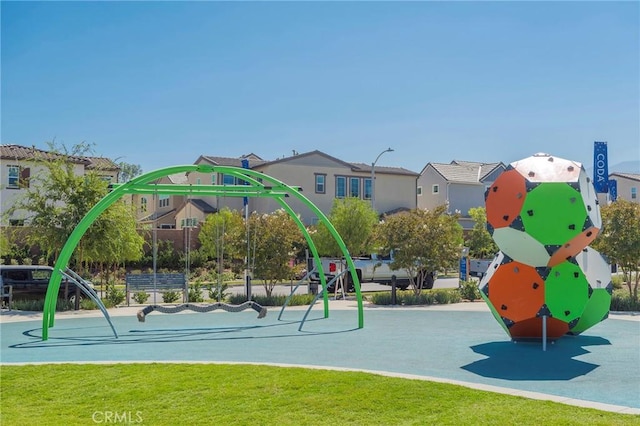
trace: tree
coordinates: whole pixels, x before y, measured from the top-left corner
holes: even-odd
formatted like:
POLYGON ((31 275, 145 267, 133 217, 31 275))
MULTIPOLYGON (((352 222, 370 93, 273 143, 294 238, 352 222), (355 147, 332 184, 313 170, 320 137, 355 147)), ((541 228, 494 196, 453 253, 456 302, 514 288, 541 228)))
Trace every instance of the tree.
POLYGON ((137 176, 142 175, 142 169, 140 165, 136 164, 132 164, 124 162, 119 162, 118 165, 120 169, 118 179, 120 183, 125 183, 137 176))
POLYGON ((417 296, 421 293, 425 281, 433 278, 436 271, 454 266, 458 260, 463 241, 462 229, 457 220, 457 215, 446 215, 446 206, 442 205, 430 211, 418 209, 387 216, 377 229, 378 240, 382 245, 383 252, 387 253, 394 250, 394 259, 390 266, 394 269, 407 269, 411 287, 417 296))
MULTIPOLYGON (((81 174, 76 172, 76 163, 70 161, 91 154, 92 146, 85 143, 75 145, 70 151, 63 145, 59 147, 50 142, 50 151, 56 155, 52 158, 38 157, 34 160, 42 167, 42 171, 31 179, 25 193, 10 209, 11 213, 18 211, 23 211, 28 224, 32 229, 28 237, 28 242, 39 247, 48 256, 56 258, 71 233, 92 207, 100 201, 107 193, 107 183, 94 170, 81 174)), ((74 252, 74 259, 79 268, 84 267, 85 253, 90 257, 98 258, 97 254, 107 243, 116 244, 139 244, 138 250, 142 250, 143 241, 136 238, 135 217, 131 211, 128 216, 115 204, 108 208, 92 225, 83 236, 74 252), (121 222, 117 228, 110 223, 114 214, 121 222), (124 234, 130 234, 127 239, 124 234)), ((122 257, 118 262, 126 260, 122 257)))
POLYGON ((246 249, 246 233, 244 221, 240 212, 225 207, 218 212, 208 216, 202 226, 199 234, 199 238, 201 245, 203 251, 212 258, 215 258, 220 268, 223 268, 224 259, 242 262, 246 249))
MULTIPOLYGON (((374 247, 373 231, 378 221, 378 215, 371 207, 369 202, 356 198, 351 197, 342 199, 335 199, 328 218, 342 238, 350 253, 357 256, 371 253, 374 247)), ((324 224, 320 223, 312 234, 313 240, 321 256, 342 256, 339 246, 324 224)))
POLYGON ((5 234, 4 232, 0 232, 0 258, 2 258, 8 255, 10 248, 10 244, 9 239, 5 234))
POLYGON ((472 229, 468 234, 465 244, 469 249, 469 254, 471 258, 484 259, 493 257, 499 250, 499 249, 488 231, 486 226, 487 224, 486 210, 483 206, 469 209, 469 216, 474 220, 474 225, 472 229))
POLYGON ((249 226, 251 237, 250 245, 252 249, 252 255, 250 260, 253 266, 254 275, 262 280, 267 296, 270 297, 277 282, 290 278, 294 272, 291 263, 296 254, 296 246, 303 241, 303 237, 297 225, 285 210, 279 210, 270 214, 252 214, 249 220, 249 226))
POLYGON ((640 204, 621 199, 601 208, 603 229, 591 246, 607 257, 611 263, 618 264, 626 278, 630 296, 635 300, 638 300, 638 288, 640 280, 640 204))
POLYGON ((88 261, 96 262, 102 265, 107 271, 114 270, 120 265, 126 262, 134 262, 140 260, 144 254, 143 249, 145 242, 144 238, 136 230, 137 224, 132 207, 119 200, 108 208, 89 229, 95 236, 85 248, 85 255, 88 261))

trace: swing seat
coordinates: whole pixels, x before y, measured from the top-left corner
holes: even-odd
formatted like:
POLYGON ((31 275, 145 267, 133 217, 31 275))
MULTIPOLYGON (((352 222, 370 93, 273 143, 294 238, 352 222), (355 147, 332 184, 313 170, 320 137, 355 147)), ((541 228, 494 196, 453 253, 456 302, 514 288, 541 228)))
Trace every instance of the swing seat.
POLYGON ((239 312, 250 308, 258 312, 258 319, 264 318, 267 313, 267 309, 254 301, 248 301, 238 305, 234 305, 218 302, 210 305, 192 304, 188 303, 174 306, 150 305, 137 312, 137 317, 139 322, 145 322, 146 315, 154 311, 171 314, 181 312, 185 310, 189 310, 203 313, 221 309, 227 312, 239 312))

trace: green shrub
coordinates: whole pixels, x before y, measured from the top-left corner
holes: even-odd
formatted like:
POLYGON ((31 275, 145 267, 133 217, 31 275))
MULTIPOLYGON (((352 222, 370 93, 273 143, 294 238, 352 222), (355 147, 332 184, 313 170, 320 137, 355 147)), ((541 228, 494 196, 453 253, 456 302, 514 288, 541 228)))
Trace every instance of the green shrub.
POLYGON ((610 308, 611 311, 618 311, 631 312, 640 311, 640 300, 631 298, 627 290, 619 290, 613 292, 610 308))
POLYGON ((103 301, 106 307, 114 307, 123 303, 126 297, 124 290, 117 288, 114 283, 107 284, 106 295, 103 301))
POLYGON ((173 303, 179 300, 181 296, 181 292, 177 291, 169 290, 162 292, 162 294, 163 302, 168 303, 173 303))
MULTIPOLYGON (((419 295, 415 295, 412 291, 398 291, 396 297, 396 303, 399 305, 404 305, 408 306, 413 305, 422 305, 443 304, 458 303, 462 301, 460 294, 458 289, 447 289, 445 290, 436 290, 422 291, 419 295)), ((380 292, 372 295, 370 299, 371 302, 377 305, 391 305, 391 296, 390 292, 380 292)))
POLYGON ((218 291, 218 284, 208 285, 207 287, 209 295, 209 299, 216 301, 224 302, 230 294, 228 291, 228 285, 223 282, 220 286, 220 290, 218 291))
POLYGON ((477 282, 473 281, 460 281, 459 292, 461 297, 466 300, 473 301, 481 299, 480 291, 477 285, 477 282))
MULTIPOLYGON (((225 271, 222 273, 221 280, 223 282, 227 282, 234 281, 236 278, 235 274, 231 271, 225 271)), ((214 276, 215 278, 213 281, 217 283, 219 274, 216 273, 214 276)))
POLYGON ((389 292, 379 292, 372 294, 370 297, 370 301, 375 304, 378 305, 390 305, 392 304, 391 295, 389 292))
POLYGON ((83 310, 93 310, 98 309, 98 307, 96 303, 92 300, 88 298, 84 298, 80 300, 80 309, 83 310))
POLYGON ((200 283, 191 284, 188 290, 188 301, 191 302, 203 302, 204 300, 203 296, 202 295, 202 284, 200 283))
POLYGON ((428 305, 433 304, 433 292, 424 291, 417 295, 416 295, 412 291, 408 292, 400 292, 397 302, 402 305, 428 305))
POLYGON ((447 304, 458 303, 462 301, 460 293, 456 288, 451 290, 436 290, 432 293, 434 293, 435 302, 439 304, 447 304))
MULTIPOLYGON (((258 295, 252 295, 252 300, 263 306, 283 306, 287 296, 283 295, 273 295, 269 297, 258 295)), ((309 305, 316 296, 309 294, 301 294, 299 295, 294 295, 289 302, 288 306, 296 306, 309 305)), ((229 304, 238 305, 245 302, 247 299, 244 294, 237 294, 229 296, 229 304)))
POLYGON ((612 283, 614 290, 617 290, 622 289, 625 282, 624 276, 621 274, 615 274, 617 275, 612 275, 612 283))
POLYGON ((150 296, 146 291, 137 291, 133 296, 134 301, 139 304, 143 304, 147 301, 150 296))
POLYGON ((302 306, 311 304, 315 297, 315 295, 311 294, 300 294, 298 295, 293 295, 289 302, 289 306, 302 306))
MULTIPOLYGON (((14 300, 12 305, 12 309, 24 311, 43 311, 45 299, 27 300, 22 300, 14 300)), ((74 309, 74 304, 64 299, 58 299, 56 305, 56 311, 68 311, 74 309)))

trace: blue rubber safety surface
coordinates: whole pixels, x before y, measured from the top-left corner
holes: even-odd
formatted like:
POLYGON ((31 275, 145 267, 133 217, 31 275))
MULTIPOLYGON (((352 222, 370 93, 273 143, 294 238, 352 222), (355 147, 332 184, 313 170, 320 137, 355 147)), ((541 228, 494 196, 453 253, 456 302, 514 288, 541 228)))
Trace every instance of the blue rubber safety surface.
POLYGON ((166 361, 262 362, 339 367, 394 372, 484 384, 640 409, 640 322, 608 319, 578 336, 563 337, 543 350, 540 342, 513 343, 489 312, 443 311, 405 308, 399 309, 365 309, 365 327, 357 330, 357 312, 353 310, 334 310, 326 320, 320 311, 312 312, 302 331, 298 330, 303 311, 285 311, 282 320, 277 319, 279 309, 271 309, 265 319, 256 319, 256 312, 167 314, 151 313, 142 324, 134 315, 111 317, 120 338, 114 337, 105 319, 101 317, 56 318, 56 327, 49 329, 49 341, 41 341, 41 321, 13 322, 1 323, 0 360, 3 364, 32 362, 166 361))

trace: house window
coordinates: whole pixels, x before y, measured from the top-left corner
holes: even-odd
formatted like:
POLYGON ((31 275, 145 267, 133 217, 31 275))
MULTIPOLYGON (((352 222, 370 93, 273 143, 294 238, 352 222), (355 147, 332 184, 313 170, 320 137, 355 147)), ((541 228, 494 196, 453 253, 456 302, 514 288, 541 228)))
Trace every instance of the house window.
POLYGON ((364 178, 364 199, 369 200, 371 199, 372 193, 372 182, 370 178, 366 178, 365 180, 364 178))
POLYGON ((438 194, 439 192, 439 186, 438 184, 434 184, 433 186, 432 184, 432 194, 438 194))
POLYGON ((227 174, 223 175, 223 185, 234 185, 236 184, 236 180, 234 176, 232 175, 225 175, 227 174))
POLYGON ((342 176, 336 176, 336 198, 344 198, 346 195, 346 177, 342 176))
POLYGON ((175 229, 175 225, 173 224, 160 224, 159 227, 159 229, 175 229))
POLYGON ((201 178, 197 178, 196 180, 196 184, 199 185, 201 185, 201 178))
POLYGON ((211 176, 211 183, 212 185, 216 185, 216 175, 214 172, 211 176))
POLYGON ((142 212, 147 212, 148 207, 147 204, 147 198, 145 197, 141 197, 140 201, 141 209, 142 212))
POLYGON ((631 190, 631 199, 637 199, 637 189, 636 187, 632 187, 631 190))
POLYGON ((196 218, 183 218, 181 221, 181 227, 196 227, 198 224, 198 219, 196 218))
POLYGON ((324 174, 316 174, 315 177, 315 192, 317 193, 324 194, 326 191, 326 186, 325 188, 326 180, 326 175, 324 174))
POLYGON ((8 183, 7 187, 10 188, 19 188, 20 172, 20 166, 14 165, 9 165, 8 168, 8 183))
POLYGON ((160 195, 159 198, 159 207, 168 207, 169 205, 169 195, 160 195))
POLYGON ((417 189, 417 196, 421 196, 422 194, 422 186, 418 186, 417 189))
POLYGON ((359 198, 360 196, 360 179, 358 178, 354 177, 350 178, 350 196, 353 197, 359 198))

